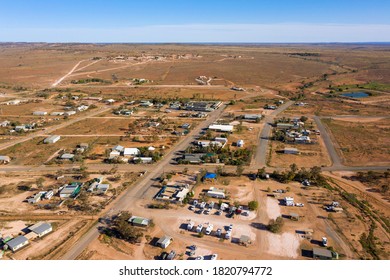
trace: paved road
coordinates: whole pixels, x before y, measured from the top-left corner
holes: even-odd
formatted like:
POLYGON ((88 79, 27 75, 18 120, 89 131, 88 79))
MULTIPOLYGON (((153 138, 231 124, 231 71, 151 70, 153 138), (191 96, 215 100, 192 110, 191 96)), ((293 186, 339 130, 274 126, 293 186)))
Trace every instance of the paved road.
MULTIPOLYGON (((158 164, 153 166, 153 167, 138 184, 125 192, 109 211, 109 213, 115 213, 123 209, 128 209, 129 205, 133 205, 137 200, 143 198, 145 194, 154 183, 153 179, 159 177, 165 167, 169 165, 175 156, 176 153, 185 149, 199 134, 202 129, 208 126, 219 118, 226 106, 227 105, 223 105, 218 109, 210 114, 209 118, 202 123, 193 130, 172 149, 158 164)), ((98 228, 103 225, 99 223, 92 228, 77 242, 75 246, 68 251, 61 259, 76 259, 90 243, 99 236, 98 228)))
POLYGON ((344 166, 341 160, 334 147, 333 143, 327 130, 323 124, 318 116, 313 116, 313 118, 316 123, 317 127, 320 132, 325 145, 333 164, 332 167, 336 168, 340 168, 344 166))
POLYGON ((281 113, 294 103, 293 101, 288 101, 282 105, 277 109, 270 114, 270 115, 265 116, 265 122, 262 131, 260 132, 259 143, 257 147, 256 153, 255 156, 254 161, 252 161, 252 166, 256 168, 266 167, 266 161, 267 151, 269 143, 269 137, 271 130, 271 126, 276 116, 281 113))

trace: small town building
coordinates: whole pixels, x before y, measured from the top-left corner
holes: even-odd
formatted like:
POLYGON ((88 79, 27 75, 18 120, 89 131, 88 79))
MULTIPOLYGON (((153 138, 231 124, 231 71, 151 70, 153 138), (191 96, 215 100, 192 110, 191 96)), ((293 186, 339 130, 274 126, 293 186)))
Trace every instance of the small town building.
POLYGON ((213 124, 209 126, 208 129, 222 132, 232 132, 234 127, 233 125, 225 125, 217 124, 213 124))
POLYGON ((116 145, 112 150, 114 151, 123 152, 125 148, 124 147, 120 145, 116 145))
POLYGON ((189 192, 191 187, 187 184, 183 184, 185 185, 167 185, 162 187, 155 196, 154 198, 157 200, 166 201, 173 203, 182 203, 182 202, 189 192))
POLYGON ((311 142, 311 140, 309 136, 300 136, 302 137, 298 137, 294 139, 295 143, 306 144, 312 143, 311 142))
POLYGON ((209 187, 211 188, 207 191, 206 195, 210 197, 221 199, 224 199, 226 197, 225 192, 223 189, 219 189, 214 187, 209 187))
POLYGON ((109 184, 104 184, 98 183, 100 184, 97 184, 95 192, 98 194, 105 194, 108 190, 110 186, 109 184))
POLYGON ((182 161, 188 162, 194 164, 198 164, 203 162, 203 159, 202 159, 205 155, 204 153, 200 153, 198 154, 184 154, 182 159, 184 160, 182 161))
POLYGON ((133 160, 133 162, 138 163, 138 162, 143 163, 151 163, 153 162, 153 158, 151 157, 134 157, 133 160))
POLYGON ((237 143, 237 147, 243 147, 244 145, 244 140, 238 140, 237 143))
POLYGON ((50 114, 50 115, 55 116, 61 116, 65 114, 65 112, 53 112, 51 113, 50 114))
POLYGON ((123 156, 127 157, 131 156, 135 156, 140 154, 140 150, 137 148, 125 148, 123 152, 123 156))
POLYGON ((14 252, 27 245, 29 244, 28 239, 24 236, 17 236, 17 237, 11 240, 6 243, 7 244, 9 249, 13 252, 14 252))
POLYGON ((149 226, 150 220, 146 218, 136 216, 132 216, 128 221, 134 226, 145 227, 149 226))
POLYGON ((6 121, 8 120, 4 121, 0 123, 0 127, 6 127, 10 125, 11 124, 10 121, 6 121))
POLYGON ((156 243, 156 245, 164 249, 168 247, 171 243, 174 240, 169 236, 164 236, 160 238, 156 243))
POLYGON ((53 135, 51 136, 50 136, 45 139, 44 138, 44 143, 47 144, 51 144, 55 143, 60 140, 61 137, 58 135, 53 135))
POLYGON ((296 148, 284 148, 283 151, 284 154, 298 154, 300 153, 298 149, 296 148))
POLYGON ((37 234, 38 237, 42 237, 47 234, 53 231, 52 226, 50 223, 42 222, 40 222, 35 224, 34 225, 29 227, 28 229, 36 234, 37 234))
POLYGON ((153 103, 147 100, 144 100, 140 101, 140 102, 139 106, 144 107, 152 107, 153 105, 153 103))
POLYGON ((243 114, 243 119, 247 121, 257 121, 261 120, 262 116, 261 114, 245 114, 244 116, 243 114))
POLYGON ((75 155, 73 154, 67 153, 65 153, 61 155, 60 158, 60 159, 65 160, 73 160, 75 155))
POLYGON ((12 159, 8 156, 6 156, 0 155, 0 164, 8 164, 11 160, 12 159))
POLYGON ((109 159, 113 159, 120 156, 120 152, 115 150, 111 151, 109 155, 109 159))
POLYGON ((19 126, 15 126, 14 130, 17 132, 24 132, 28 130, 25 125, 17 125, 19 126))
POLYGON ((38 116, 46 116, 47 114, 47 112, 45 111, 35 111, 34 110, 33 115, 38 116))
POLYGON ((54 194, 53 190, 51 190, 47 191, 44 195, 44 199, 48 199, 48 200, 52 198, 54 194))
POLYGON ((313 248, 313 258, 316 259, 325 260, 329 260, 333 259, 333 256, 331 251, 323 248, 313 248))
POLYGON ((277 126, 276 124, 277 129, 284 130, 288 130, 293 128, 294 126, 293 124, 289 123, 277 123, 277 126))
POLYGON ((284 200, 284 204, 287 206, 294 206, 294 198, 292 197, 285 197, 284 200))
POLYGON ((75 115, 77 112, 73 110, 69 111, 68 111, 63 114, 66 116, 68 116, 75 115))
POLYGON ((83 183, 78 182, 74 182, 69 185, 64 185, 64 186, 60 193, 60 197, 62 198, 66 198, 73 197, 73 198, 77 196, 81 190, 83 183))

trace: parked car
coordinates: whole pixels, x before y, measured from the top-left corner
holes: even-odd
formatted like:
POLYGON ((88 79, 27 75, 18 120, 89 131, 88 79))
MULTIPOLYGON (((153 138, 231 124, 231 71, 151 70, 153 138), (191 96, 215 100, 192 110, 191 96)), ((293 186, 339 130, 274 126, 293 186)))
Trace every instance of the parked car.
POLYGON ((248 211, 243 211, 241 215, 245 216, 249 216, 249 215, 248 211))
POLYGON ((210 211, 207 209, 202 212, 206 215, 208 215, 210 211))
POLYGON ((162 260, 166 260, 168 256, 168 253, 167 252, 163 252, 162 254, 161 252, 160 259, 162 260))
POLYGON ((219 210, 214 214, 219 215, 223 214, 222 213, 222 212, 223 211, 219 210))
POLYGON ((205 208, 206 204, 206 202, 202 202, 199 207, 202 209, 205 208))
POLYGON ((233 227, 233 224, 230 224, 229 227, 229 231, 231 231, 233 227))
POLYGON ((204 260, 204 257, 202 256, 198 256, 198 258, 197 256, 195 260, 204 260))
POLYGON ((194 251, 198 248, 197 247, 196 245, 191 245, 187 247, 189 248, 189 249, 194 251))
POLYGON ((211 260, 217 260, 218 256, 218 254, 214 254, 211 256, 211 260))
POLYGON ((213 229, 213 225, 211 224, 209 224, 205 231, 206 236, 207 235, 210 235, 213 229))
POLYGON ((195 222, 189 222, 187 225, 187 230, 191 231, 193 229, 194 223, 195 222))
POLYGON ((196 229, 197 234, 198 233, 202 232, 203 228, 203 224, 199 224, 196 229))
POLYGON ((198 203, 198 201, 196 200, 195 201, 194 199, 193 204, 195 207, 198 203))
POLYGON ((302 203, 296 203, 295 206, 298 207, 302 207, 305 205, 302 203))
POLYGON ((322 237, 322 245, 325 247, 329 246, 328 245, 328 241, 326 237, 322 237))
POLYGON ((216 236, 220 237, 222 233, 222 229, 218 228, 216 232, 216 236))
POLYGON ((231 235, 231 231, 227 231, 225 234, 225 239, 230 239, 231 235))
POLYGON ((168 255, 166 259, 169 260, 173 260, 175 258, 176 254, 176 252, 172 250, 168 255))

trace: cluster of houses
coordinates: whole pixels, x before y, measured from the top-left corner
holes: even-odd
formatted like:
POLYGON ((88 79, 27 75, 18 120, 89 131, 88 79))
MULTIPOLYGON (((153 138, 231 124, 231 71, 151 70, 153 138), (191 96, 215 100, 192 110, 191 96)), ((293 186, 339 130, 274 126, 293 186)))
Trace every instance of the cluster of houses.
POLYGON ((203 148, 211 146, 214 146, 222 148, 228 143, 228 139, 223 137, 215 137, 214 140, 210 141, 211 140, 202 140, 196 141, 196 145, 203 148))
MULTIPOLYGON (((304 128, 305 123, 303 122, 298 118, 293 118, 291 122, 287 123, 288 122, 278 122, 275 126, 277 130, 284 132, 284 133, 286 137, 286 142, 288 142, 296 144, 308 144, 312 143, 312 141, 309 135, 313 132, 304 128)), ((320 133, 317 131, 313 131, 314 133, 318 135, 320 133)))
POLYGON ((54 192, 53 190, 49 190, 47 191, 41 191, 27 198, 27 202, 31 204, 34 204, 42 200, 49 200, 54 196, 54 192))
POLYGON ((155 199, 161 201, 165 201, 173 203, 182 203, 182 202, 189 192, 190 192, 191 188, 189 184, 184 184, 182 185, 167 185, 162 187, 157 193, 154 198, 155 199))
MULTIPOLYGON (((89 109, 89 106, 87 105, 79 105, 74 108, 69 106, 65 107, 66 111, 54 111, 49 114, 52 116, 69 116, 74 115, 78 112, 80 112, 85 111, 89 109)), ((35 111, 34 110, 33 115, 38 116, 47 116, 49 112, 45 111, 35 111)))
MULTIPOLYGON (((136 163, 152 163, 154 158, 150 157, 142 157, 140 149, 136 148, 126 148, 120 145, 116 145, 116 146, 112 148, 110 153, 109 154, 108 160, 111 161, 115 160, 120 161, 127 163, 131 162, 136 163)), ((149 146, 147 150, 152 152, 156 150, 153 146, 149 146)))
POLYGON ((75 154, 81 154, 85 153, 85 151, 89 148, 89 144, 87 143, 79 143, 75 149, 74 149, 73 153, 65 153, 61 154, 58 158, 62 160, 68 160, 73 161, 75 157, 75 154))
POLYGON ((198 111, 201 112, 211 112, 219 108, 222 104, 222 102, 218 101, 195 101, 186 103, 182 103, 178 101, 176 101, 169 104, 169 109, 176 110, 198 111))
POLYGON ((52 225, 50 223, 44 222, 38 222, 23 231, 28 232, 23 235, 20 235, 14 238, 9 237, 5 237, 0 240, 2 245, 3 249, 8 249, 14 252, 28 245, 30 240, 36 239, 37 238, 41 238, 46 235, 53 231, 52 225))
POLYGON ((36 123, 34 122, 27 124, 17 124, 13 125, 10 121, 6 120, 0 123, 0 127, 4 127, 3 128, 11 126, 12 127, 14 127, 8 132, 12 133, 17 132, 25 132, 30 131, 35 129, 39 126, 42 126, 42 122, 40 121, 36 123))

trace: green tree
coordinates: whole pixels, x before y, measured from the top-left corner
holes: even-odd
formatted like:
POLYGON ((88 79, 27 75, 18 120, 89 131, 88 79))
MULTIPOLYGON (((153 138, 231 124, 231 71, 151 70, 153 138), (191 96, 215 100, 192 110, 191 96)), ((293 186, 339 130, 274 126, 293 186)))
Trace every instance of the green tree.
POLYGON ((275 219, 277 220, 271 219, 267 227, 268 230, 274 233, 279 233, 281 230, 283 226, 284 222, 282 216, 280 216, 275 219))
POLYGON ((258 209, 258 201, 250 201, 248 204, 248 206, 249 210, 254 211, 258 209))

